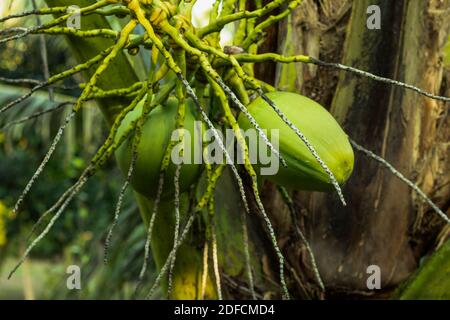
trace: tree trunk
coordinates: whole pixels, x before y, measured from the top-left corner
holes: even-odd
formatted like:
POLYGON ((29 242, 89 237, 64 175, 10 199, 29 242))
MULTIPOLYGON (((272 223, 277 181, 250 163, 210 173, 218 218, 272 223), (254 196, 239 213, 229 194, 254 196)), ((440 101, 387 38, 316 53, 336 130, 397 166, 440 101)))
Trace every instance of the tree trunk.
MULTIPOLYGON (((386 295, 415 270, 421 257, 434 249, 436 242, 448 234, 442 231, 444 224, 408 187, 378 164, 360 154, 356 154, 354 173, 343 189, 348 205, 344 208, 334 194, 296 192, 295 196, 300 220, 314 252, 326 287, 328 297, 386 295), (368 265, 378 265, 381 271, 381 291, 367 290, 368 265)), ((302 53, 320 58, 325 61, 340 62, 382 76, 412 84, 432 93, 442 94, 448 84, 443 83, 442 49, 448 37, 450 25, 448 1, 414 1, 364 0, 351 2, 346 0, 317 2, 312 0, 303 2, 290 19, 280 26, 279 49, 284 54, 302 53), (367 7, 374 4, 381 8, 381 30, 370 30, 366 27, 367 7)), ((449 213, 450 199, 448 162, 450 133, 442 115, 445 109, 443 104, 410 91, 346 73, 309 65, 300 65, 295 68, 278 65, 276 83, 283 90, 295 90, 316 100, 330 109, 352 139, 385 158, 404 174, 418 184, 445 212, 449 213)), ((308 272, 310 264, 302 243, 292 239, 292 231, 281 216, 285 209, 277 197, 266 196, 265 200, 275 222, 281 223, 279 234, 289 264, 295 271, 299 292, 314 292, 314 277, 308 272)), ((267 195, 271 194, 274 187, 268 183, 265 187, 267 195)))

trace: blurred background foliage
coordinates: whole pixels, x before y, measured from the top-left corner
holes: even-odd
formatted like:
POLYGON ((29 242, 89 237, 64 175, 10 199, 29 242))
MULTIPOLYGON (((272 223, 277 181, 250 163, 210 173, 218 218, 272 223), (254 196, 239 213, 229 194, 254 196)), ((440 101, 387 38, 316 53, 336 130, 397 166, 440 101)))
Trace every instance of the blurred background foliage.
MULTIPOLYGON (((33 225, 42 213, 52 205, 62 191, 74 183, 104 138, 107 128, 99 111, 92 103, 88 104, 77 119, 70 124, 46 169, 25 200, 19 215, 13 219, 11 210, 18 197, 43 158, 62 120, 70 109, 71 104, 32 120, 13 125, 8 123, 57 106, 62 102, 74 101, 80 92, 75 86, 82 78, 75 77, 63 84, 71 90, 57 90, 52 102, 47 92, 41 91, 6 113, 0 120, 0 299, 17 298, 94 298, 98 299, 129 298, 134 287, 129 280, 137 278, 144 244, 144 229, 131 193, 127 193, 119 225, 115 230, 109 256, 111 261, 107 267, 103 263, 103 243, 113 216, 118 194, 124 179, 112 161, 97 175, 76 198, 49 234, 36 248, 27 262, 11 280, 6 280, 7 275, 27 244, 27 237, 33 225), (66 267, 73 264, 80 265, 83 290, 66 290, 66 267)), ((0 49, 0 77, 14 79, 29 79, 44 80, 39 36, 32 36, 9 43, 0 49)), ((48 36, 46 42, 51 75, 60 72, 75 64, 62 37, 48 36)), ((0 105, 4 105, 25 93, 33 85, 0 84, 0 105)), ((32 8, 31 1, 15 1, 10 7, 11 1, 1 1, 0 6, 0 15, 4 16, 11 12, 19 12, 32 8)), ((32 18, 16 19, 2 25, 6 27, 32 25, 37 22, 32 18)))

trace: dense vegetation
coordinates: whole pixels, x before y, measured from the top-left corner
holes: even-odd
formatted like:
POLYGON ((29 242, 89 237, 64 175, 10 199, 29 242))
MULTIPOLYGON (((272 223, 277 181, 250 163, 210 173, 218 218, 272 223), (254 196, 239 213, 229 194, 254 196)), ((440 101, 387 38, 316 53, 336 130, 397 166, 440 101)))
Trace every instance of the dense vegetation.
MULTIPOLYGON (((448 234, 448 190, 445 183, 448 154, 444 143, 448 142, 446 82, 436 66, 443 53, 450 26, 431 16, 433 1, 423 4, 378 2, 386 10, 382 20, 399 32, 365 30, 367 0, 351 4, 342 0, 342 13, 329 2, 301 1, 215 1, 201 26, 193 25, 192 12, 196 1, 125 0, 79 1, 79 12, 67 0, 46 0, 47 6, 14 8, 25 13, 0 19, 5 26, 0 32, 2 84, 0 112, 1 117, 0 257, 21 256, 15 268, 8 265, 11 277, 30 254, 35 259, 57 257, 61 265, 80 264, 87 290, 66 291, 64 273, 57 276, 47 297, 140 298, 321 298, 364 293, 367 263, 381 265, 383 289, 381 295, 411 297, 447 297, 446 282, 421 279, 444 274, 449 257, 444 243, 448 234), (326 53, 314 57, 291 50, 302 41, 288 43, 295 32, 309 34, 293 21, 301 16, 307 25, 315 9, 320 14, 340 12, 336 21, 330 19, 336 42, 346 40, 340 55, 343 61, 356 67, 326 61, 326 53), (255 129, 259 142, 280 165, 280 171, 267 179, 261 172, 262 164, 254 161, 250 141, 240 129, 255 129), (427 62, 403 53, 403 48, 420 43, 404 35, 409 24, 414 25, 413 35, 426 43, 427 62), (202 163, 191 163, 195 155, 184 157, 199 122, 202 163), (417 269, 417 261, 440 246, 444 247, 407 284, 397 287, 417 269), (426 21, 439 36, 429 38, 416 21, 426 21), (421 70, 436 87, 423 86, 417 72, 421 70), (233 145, 226 145, 222 136, 228 130, 234 134, 233 145), (281 49, 274 48, 273 30, 279 30, 281 49), (390 59, 379 63, 379 53, 389 47, 390 59), (434 158, 432 175, 418 153, 426 160, 434 158), (207 155, 222 156, 223 162, 205 161, 207 155), (279 147, 274 141, 271 129, 279 129, 279 147), (69 27, 69 21, 80 18, 80 27, 69 27), (346 26, 346 38, 339 33, 338 24, 346 26), (391 237, 390 246, 383 247, 383 236, 391 237), (305 96, 312 92, 323 107, 305 96), (223 41, 226 30, 232 34, 229 44, 223 41), (184 162, 174 163, 175 150, 184 162), (328 92, 318 93, 325 80, 328 92), (364 35, 373 40, 370 44, 361 42, 364 35), (333 72, 343 72, 337 83, 333 72), (442 116, 428 116, 428 109, 442 116), (394 37, 403 34, 401 45, 394 37), (429 289, 436 282, 442 289, 429 289), (390 252, 400 252, 393 261, 390 252), (418 170, 420 179, 410 178, 418 170), (422 98, 415 108, 410 103, 422 98), (234 161, 235 150, 241 162, 234 161)), ((334 44, 319 41, 321 49, 334 44)))

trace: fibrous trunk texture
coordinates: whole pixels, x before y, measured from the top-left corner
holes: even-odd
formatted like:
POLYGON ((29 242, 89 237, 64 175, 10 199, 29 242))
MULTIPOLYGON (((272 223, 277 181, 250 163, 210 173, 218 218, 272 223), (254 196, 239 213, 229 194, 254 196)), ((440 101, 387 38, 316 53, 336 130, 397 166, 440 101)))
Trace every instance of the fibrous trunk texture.
MULTIPOLYGON (((298 214, 314 252, 327 289, 328 296, 359 295, 387 296, 392 289, 408 277, 416 268, 421 257, 434 250, 435 246, 448 234, 448 228, 409 188, 380 165, 360 154, 356 154, 354 174, 343 189, 349 206, 343 207, 334 194, 296 192, 298 214), (367 268, 371 265, 378 265, 381 271, 381 290, 375 291, 367 289, 367 268)), ((443 81, 442 49, 448 37, 450 24, 448 1, 387 1, 306 1, 294 13, 291 19, 280 26, 280 34, 288 34, 286 39, 280 38, 279 51, 286 54, 302 53, 333 62, 340 62, 382 76, 409 83, 436 94, 448 94, 448 82, 443 81), (369 15, 366 11, 369 5, 378 5, 381 10, 381 29, 370 30, 365 26, 369 15)), ((449 130, 445 115, 448 105, 419 95, 413 92, 352 74, 310 66, 299 66, 294 70, 280 65, 277 69, 276 83, 287 90, 294 90, 315 99, 330 109, 352 139, 385 158, 404 174, 415 182, 448 214, 450 205, 449 172, 449 130)), ((289 263, 297 275, 309 270, 310 263, 301 242, 292 240, 293 229, 280 226, 279 231, 289 263)), ((265 197, 275 221, 284 216, 285 207, 273 197, 265 197)), ((315 281, 309 272, 306 277, 300 277, 297 287, 304 288, 315 281)), ((272 190, 273 186, 267 184, 265 190, 272 190)), ((286 221, 280 223, 286 227, 286 221)))

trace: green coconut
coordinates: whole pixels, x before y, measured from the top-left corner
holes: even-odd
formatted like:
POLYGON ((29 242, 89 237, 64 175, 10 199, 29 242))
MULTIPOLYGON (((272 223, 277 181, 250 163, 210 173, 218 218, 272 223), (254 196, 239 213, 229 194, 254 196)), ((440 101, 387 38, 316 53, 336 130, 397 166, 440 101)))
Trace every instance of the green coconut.
MULTIPOLYGON (((318 154, 334 175, 339 184, 343 185, 351 175, 354 164, 354 154, 347 135, 329 112, 319 104, 305 96, 288 92, 271 92, 266 94, 286 116, 304 135, 314 147, 318 154)), ((286 161, 288 167, 284 167, 280 164, 277 174, 265 176, 267 179, 291 189, 322 191, 334 190, 328 175, 294 131, 283 121, 266 101, 259 97, 248 105, 248 110, 262 128, 267 130, 267 136, 272 139, 272 129, 279 130, 279 150, 282 156, 286 161)), ((242 129, 249 129, 253 127, 245 115, 240 113, 238 120, 242 129)), ((255 165, 260 169, 261 165, 255 165)))

